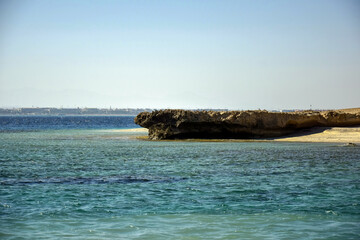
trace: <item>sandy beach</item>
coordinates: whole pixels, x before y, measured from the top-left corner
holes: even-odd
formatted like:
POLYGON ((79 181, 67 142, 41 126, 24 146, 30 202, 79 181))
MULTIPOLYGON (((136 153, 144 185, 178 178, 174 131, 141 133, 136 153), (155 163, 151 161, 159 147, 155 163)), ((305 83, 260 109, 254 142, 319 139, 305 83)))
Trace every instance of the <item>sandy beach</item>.
POLYGON ((291 142, 323 142, 346 143, 355 143, 360 144, 360 127, 335 127, 331 128, 318 128, 312 129, 308 131, 305 131, 299 134, 286 137, 278 138, 274 139, 274 141, 291 142))
MULTIPOLYGON (((319 142, 342 143, 351 143, 360 144, 360 126, 358 127, 344 127, 322 128, 315 128, 307 130, 300 132, 295 135, 292 135, 285 137, 271 139, 259 140, 261 141, 265 141, 288 142, 319 142)), ((145 135, 138 138, 144 139, 149 131, 145 128, 135 128, 133 129, 127 129, 113 130, 116 132, 125 132, 142 133, 145 135)), ((230 141, 244 141, 242 140, 227 140, 230 141)), ((217 141, 228 141, 226 140, 214 140, 217 141)))
POLYGON ((132 128, 130 129, 122 129, 112 130, 115 132, 122 132, 127 133, 125 132, 140 133, 144 133, 145 136, 148 132, 148 129, 144 128, 132 128))

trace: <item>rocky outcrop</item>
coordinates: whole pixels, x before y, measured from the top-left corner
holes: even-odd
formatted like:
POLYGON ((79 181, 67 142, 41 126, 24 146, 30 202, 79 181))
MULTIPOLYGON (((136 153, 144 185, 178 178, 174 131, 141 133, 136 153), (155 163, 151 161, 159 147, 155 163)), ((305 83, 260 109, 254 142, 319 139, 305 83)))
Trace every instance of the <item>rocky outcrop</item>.
POLYGON ((149 130, 149 138, 154 140, 165 139, 181 139, 192 138, 215 139, 238 139, 261 138, 277 137, 293 133, 302 129, 316 127, 338 127, 360 125, 360 111, 347 111, 343 110, 329 111, 306 111, 285 113, 262 111, 226 111, 222 112, 212 111, 169 110, 159 110, 161 111, 143 112, 137 115, 135 119, 135 123, 149 130))

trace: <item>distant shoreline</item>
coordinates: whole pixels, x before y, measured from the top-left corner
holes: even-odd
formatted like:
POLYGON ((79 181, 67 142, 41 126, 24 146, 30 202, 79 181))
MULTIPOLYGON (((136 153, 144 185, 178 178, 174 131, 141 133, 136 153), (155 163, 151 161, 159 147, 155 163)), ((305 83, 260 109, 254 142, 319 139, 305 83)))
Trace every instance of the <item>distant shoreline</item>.
MULTIPOLYGON (((151 112, 156 109, 150 108, 61 108, 43 107, 39 107, 25 108, 19 107, 21 108, 0 108, 0 116, 135 116, 142 112, 151 112)), ((227 111, 227 109, 210 109, 213 111, 227 111)), ((199 110, 211 110, 209 109, 196 109, 199 110)))
MULTIPOLYGON (((64 108, 42 107, 23 107, 15 108, 17 107, 10 108, 0 108, 0 116, 135 116, 142 112, 151 112, 158 109, 152 108, 85 108, 64 108)), ((203 109, 188 109, 186 110, 199 111, 231 111, 233 110, 218 108, 205 108, 203 109)), ((284 109, 280 110, 267 110, 270 112, 290 112, 305 111, 302 109, 284 109)))
POLYGON ((117 117, 121 116, 128 117, 134 117, 137 115, 135 114, 128 114, 130 115, 124 114, 0 114, 0 117, 98 117, 102 116, 107 117, 105 116, 113 117, 117 117))
POLYGON ((0 108, 0 116, 135 116, 141 112, 150 112, 154 109, 144 108, 116 108, 112 109, 112 108, 107 109, 95 108, 40 108, 36 107, 34 108, 0 108))

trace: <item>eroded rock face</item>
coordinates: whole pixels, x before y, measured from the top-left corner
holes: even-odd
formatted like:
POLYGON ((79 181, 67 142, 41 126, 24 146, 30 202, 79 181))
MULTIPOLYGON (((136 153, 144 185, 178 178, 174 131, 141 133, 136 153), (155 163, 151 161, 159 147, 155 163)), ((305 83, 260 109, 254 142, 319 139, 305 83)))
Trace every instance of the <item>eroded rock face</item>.
POLYGON ((258 138, 277 137, 293 133, 301 129, 323 126, 326 127, 335 127, 360 125, 360 111, 347 112, 342 110, 334 111, 306 111, 287 113, 279 113, 264 111, 227 111, 223 112, 211 111, 170 110, 152 111, 151 113, 143 112, 137 115, 135 119, 135 123, 149 130, 149 138, 154 140, 165 139, 179 139, 194 138, 217 139, 239 139, 258 138))

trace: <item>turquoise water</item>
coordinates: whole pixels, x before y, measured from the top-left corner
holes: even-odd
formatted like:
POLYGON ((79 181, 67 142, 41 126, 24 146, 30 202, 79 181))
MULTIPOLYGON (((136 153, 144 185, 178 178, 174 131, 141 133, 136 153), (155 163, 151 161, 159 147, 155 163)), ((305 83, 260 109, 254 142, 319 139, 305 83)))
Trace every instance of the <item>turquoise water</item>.
POLYGON ((0 131, 0 239, 229 239, 360 239, 360 147, 344 147, 340 144, 272 143, 260 142, 197 142, 175 141, 147 141, 136 139, 139 133, 119 132, 103 128, 57 129, 19 127, 15 129, 0 131))

